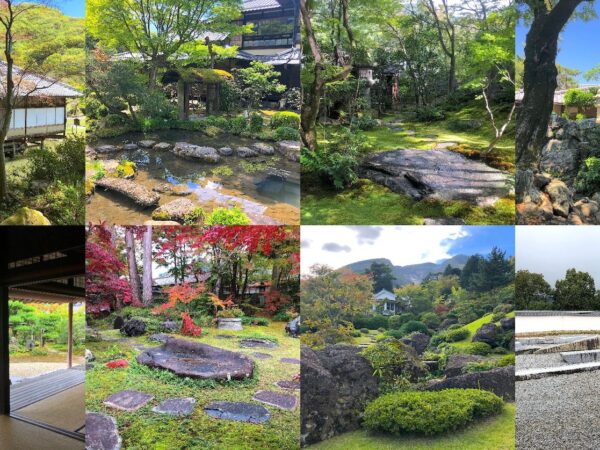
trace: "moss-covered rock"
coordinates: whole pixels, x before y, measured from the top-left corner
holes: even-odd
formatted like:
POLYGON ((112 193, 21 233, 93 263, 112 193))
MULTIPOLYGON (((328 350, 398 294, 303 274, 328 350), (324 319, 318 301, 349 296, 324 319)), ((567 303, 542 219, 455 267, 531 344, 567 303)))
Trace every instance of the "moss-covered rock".
POLYGON ((0 225, 51 225, 51 222, 39 211, 25 207, 22 207, 16 211, 13 215, 4 220, 0 225))

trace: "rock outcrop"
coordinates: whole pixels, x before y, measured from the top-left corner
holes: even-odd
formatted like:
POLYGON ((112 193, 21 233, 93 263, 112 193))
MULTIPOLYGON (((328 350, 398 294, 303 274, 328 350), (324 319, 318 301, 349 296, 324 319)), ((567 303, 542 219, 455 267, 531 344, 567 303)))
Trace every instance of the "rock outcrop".
POLYGON ((478 372, 466 374, 440 380, 434 380, 428 383, 425 390, 439 390, 455 388, 466 389, 481 389, 493 392, 507 401, 515 401, 515 366, 506 366, 482 372, 478 372))
MULTIPOLYGON (((192 201, 186 198, 178 198, 158 207, 152 214, 152 218, 156 220, 162 220, 175 221, 179 223, 185 223, 191 216, 197 207, 192 201)), ((202 216, 197 219, 202 219, 202 216)))
POLYGON ((472 339, 473 342, 481 342, 486 343, 493 347, 497 346, 497 336, 499 332, 498 327, 494 323, 490 322, 482 325, 476 332, 472 339))
POLYGON ((302 388, 301 393, 301 442, 303 446, 322 441, 341 433, 359 428, 366 404, 378 396, 378 380, 373 374, 373 370, 368 361, 359 354, 360 348, 348 345, 338 344, 315 351, 307 347, 302 346, 301 369, 302 388))
POLYGON ((418 355, 422 355, 429 343, 430 337, 426 334, 419 332, 415 332, 417 333, 413 333, 407 337, 401 339, 401 342, 413 348, 418 355))

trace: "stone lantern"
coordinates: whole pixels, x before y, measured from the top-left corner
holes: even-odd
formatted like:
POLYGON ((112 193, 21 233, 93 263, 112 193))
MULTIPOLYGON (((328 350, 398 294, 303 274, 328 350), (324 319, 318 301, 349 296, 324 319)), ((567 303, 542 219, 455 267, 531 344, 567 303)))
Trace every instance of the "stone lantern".
POLYGON ((599 90, 595 97, 596 113, 596 123, 599 124, 600 124, 600 90, 599 90))

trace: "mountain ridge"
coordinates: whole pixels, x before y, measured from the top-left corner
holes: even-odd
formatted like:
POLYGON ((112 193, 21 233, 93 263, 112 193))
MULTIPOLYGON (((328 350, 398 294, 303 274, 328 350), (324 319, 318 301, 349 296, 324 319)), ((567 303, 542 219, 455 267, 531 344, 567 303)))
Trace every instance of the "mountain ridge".
POLYGON ((386 263, 392 266, 392 271, 396 279, 394 282, 394 287, 398 287, 409 284, 420 284, 429 273, 436 273, 443 272, 448 265, 462 269, 470 255, 459 254, 436 263, 431 262, 401 266, 392 264, 390 260, 386 258, 376 258, 358 261, 341 267, 356 273, 362 273, 370 267, 371 263, 375 262, 386 263))

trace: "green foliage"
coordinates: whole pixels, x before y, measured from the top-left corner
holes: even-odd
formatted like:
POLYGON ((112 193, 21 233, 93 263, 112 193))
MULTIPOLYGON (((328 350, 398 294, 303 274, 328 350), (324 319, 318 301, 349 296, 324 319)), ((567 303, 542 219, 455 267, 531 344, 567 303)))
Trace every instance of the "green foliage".
POLYGON ((81 225, 85 223, 85 193, 83 189, 83 184, 73 185, 66 184, 61 181, 56 181, 51 184, 41 193, 32 200, 32 207, 42 212, 53 224, 60 225, 81 225))
POLYGON ((389 317, 378 314, 367 316, 358 316, 353 318, 352 321, 355 328, 366 328, 372 330, 378 330, 384 332, 388 327, 389 321, 393 316, 389 317))
POLYGON ((298 130, 300 126, 300 115, 297 113, 289 111, 281 111, 274 114, 270 122, 270 128, 275 129, 282 127, 292 128, 293 129, 298 130))
POLYGON ((384 332, 385 336, 393 337, 394 338, 399 339, 405 336, 406 332, 405 334, 401 329, 391 329, 384 332))
POLYGON ((58 144, 54 150, 48 147, 36 147, 27 151, 26 155, 29 162, 29 168, 27 176, 31 180, 52 182, 57 181, 72 185, 81 184, 84 177, 85 163, 85 142, 84 138, 77 136, 70 136, 58 144))
POLYGON ((139 112, 141 122, 149 118, 158 122, 162 121, 166 124, 170 121, 177 118, 177 114, 176 107, 170 102, 162 91, 156 90, 147 90, 144 92, 140 93, 140 98, 138 98, 139 112))
POLYGON ((363 114, 358 117, 353 119, 352 123, 352 127, 359 130, 364 131, 372 130, 377 127, 378 121, 369 114, 363 114))
POLYGON ((489 354, 492 349, 490 345, 486 343, 480 342, 472 342, 460 347, 460 352, 463 353, 477 355, 485 356, 489 354))
POLYGON ((247 325, 267 326, 271 325, 268 319, 263 317, 257 317, 243 316, 242 319, 242 324, 247 325))
POLYGON ((295 141, 299 140, 300 136, 298 129, 294 128, 286 127, 279 127, 274 130, 273 136, 276 141, 280 141, 287 140, 295 141))
POLYGON ((250 62, 250 67, 239 69, 234 69, 235 80, 240 90, 241 98, 249 109, 255 109, 259 107, 262 100, 264 100, 268 95, 277 93, 282 94, 285 90, 285 85, 278 83, 280 73, 275 70, 273 65, 255 60, 250 62))
POLYGON ((404 321, 403 321, 401 316, 397 315, 394 315, 388 318, 388 325, 390 329, 398 329, 403 325, 404 321))
POLYGON ((369 329, 367 328, 361 328, 360 331, 363 334, 369 334, 369 329))
POLYGON ((275 321, 279 321, 286 322, 291 320, 292 318, 292 316, 288 313, 285 311, 280 311, 273 315, 272 320, 275 321))
POLYGON ((367 406, 364 417, 364 424, 370 431, 380 431, 395 434, 406 434, 413 433, 427 435, 433 435, 453 431, 466 426, 476 420, 500 413, 503 407, 503 400, 489 391, 473 389, 449 389, 441 391, 427 392, 394 392, 378 398, 367 406))
POLYGON ((568 89, 564 96, 564 102, 566 106, 582 107, 582 108, 594 106, 595 102, 594 94, 587 90, 575 89, 568 89))
POLYGON ((232 119, 228 122, 227 129, 231 134, 236 135, 240 135, 247 130, 248 124, 245 118, 241 116, 239 116, 232 119))
POLYGON ((220 106, 223 112, 230 114, 238 110, 240 106, 239 102, 241 95, 241 90, 234 80, 227 79, 221 84, 220 99, 220 106))
POLYGON ((195 225, 203 222, 204 220, 205 214, 204 210, 200 207, 195 207, 189 212, 185 215, 183 220, 185 225, 195 225))
POLYGON ((237 206, 230 208, 219 207, 214 209, 206 218, 205 225, 247 225, 251 223, 251 221, 244 211, 243 211, 237 206))
POLYGON ((400 329, 403 334, 406 335, 416 331, 428 334, 430 333, 428 327, 422 322, 414 320, 411 320, 402 325, 401 329, 400 329))
POLYGON ((588 195, 592 195, 596 192, 600 191, 600 158, 592 156, 586 159, 584 168, 578 172, 575 183, 575 187, 578 192, 588 195))
POLYGON ((431 122, 443 120, 445 116, 443 112, 437 108, 432 106, 421 106, 416 111, 416 117, 417 121, 422 122, 431 122))
POLYGON ((391 338, 379 342, 364 349, 360 354, 367 359, 373 368, 374 374, 381 379, 381 384, 380 389, 383 391, 406 388, 410 385, 410 381, 414 381, 426 372, 422 363, 417 359, 413 357, 409 347, 396 339, 391 338))
POLYGON ((510 354, 506 354, 498 358, 489 360, 479 361, 475 361, 467 363, 463 368, 463 373, 472 373, 486 371, 491 370, 495 368, 507 366, 515 365, 515 357, 514 352, 510 354))
POLYGON ((250 132, 255 133, 259 133, 261 132, 264 125, 264 120, 261 114, 254 113, 250 115, 249 120, 248 128, 250 132))
POLYGON ((440 326, 440 321, 437 315, 433 312, 425 312, 420 315, 420 321, 424 323, 428 328, 434 329, 440 326))
POLYGON ((594 310, 598 308, 596 292, 594 279, 589 273, 580 271, 573 268, 567 270, 565 278, 556 281, 554 297, 554 309, 561 310, 594 310))
POLYGON ((353 184, 358 178, 356 172, 359 162, 359 157, 368 147, 368 142, 365 136, 361 134, 355 134, 347 129, 343 129, 343 131, 332 137, 329 143, 321 148, 314 152, 307 149, 302 153, 301 159, 303 167, 307 170, 319 175, 329 182, 337 189, 342 189, 353 184))

